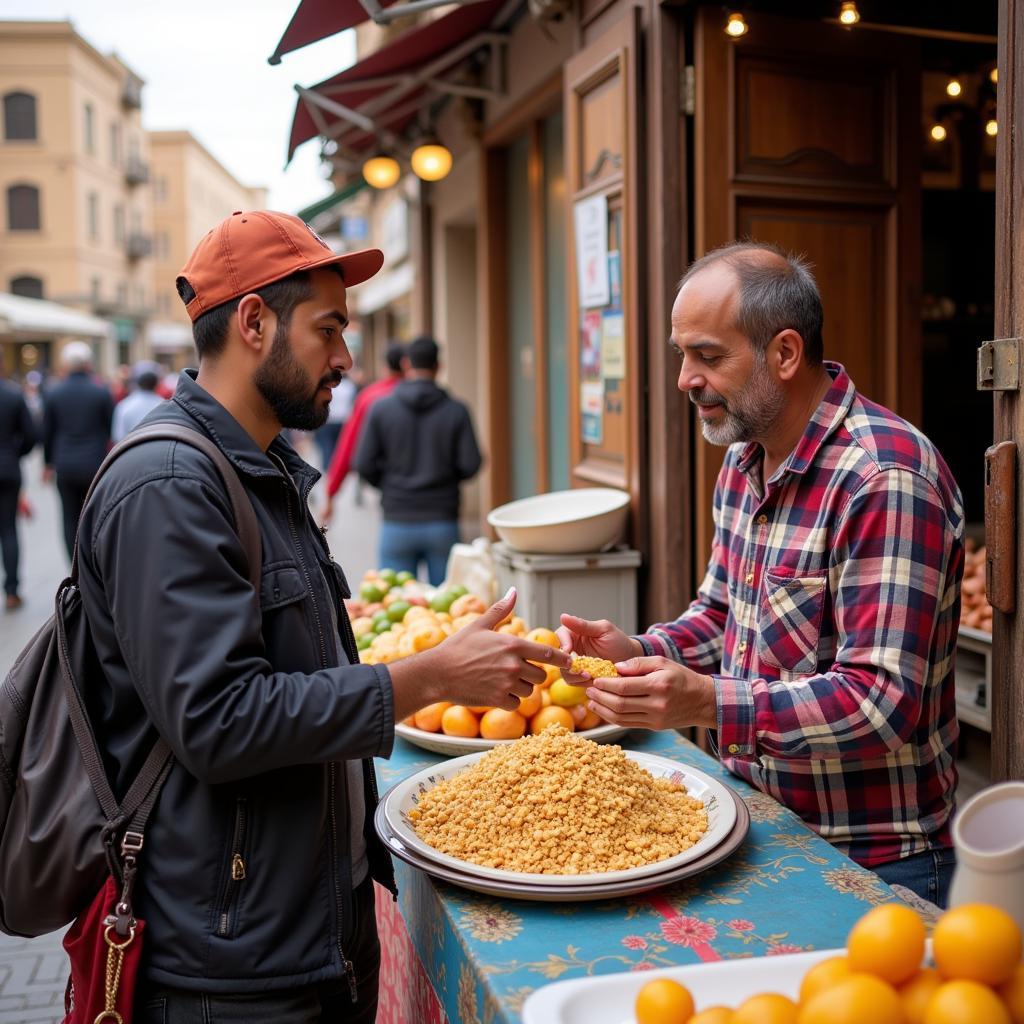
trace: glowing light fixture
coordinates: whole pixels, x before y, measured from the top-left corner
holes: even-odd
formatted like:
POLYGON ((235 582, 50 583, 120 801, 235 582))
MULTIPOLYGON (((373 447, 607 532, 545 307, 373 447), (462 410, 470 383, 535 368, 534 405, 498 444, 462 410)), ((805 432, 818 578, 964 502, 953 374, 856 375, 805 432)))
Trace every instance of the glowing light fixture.
POLYGON ((728 14, 725 30, 726 34, 734 38, 738 38, 744 35, 749 31, 749 27, 742 13, 736 12, 732 12, 728 14))
POLYGON ((399 179, 401 174, 399 164, 394 158, 384 155, 377 155, 367 160, 363 165, 362 171, 364 178, 368 184, 377 189, 386 189, 395 185, 399 179))
POLYGON ((941 142, 946 140, 947 136, 947 129, 941 124, 934 124, 931 128, 929 133, 932 140, 936 142, 941 142))
POLYGON ((985 128, 986 134, 991 137, 995 137, 998 133, 998 124, 995 118, 986 121, 985 128))
POLYGON ((427 181, 437 181, 446 177, 451 170, 453 159, 451 152, 444 146, 434 139, 430 139, 421 143, 413 152, 411 158, 411 165, 414 172, 421 179, 427 181))
POLYGON ((946 93, 951 97, 957 97, 961 95, 962 91, 962 84, 957 78, 951 78, 946 85, 946 93))
POLYGON ((989 74, 990 81, 994 84, 998 83, 998 69, 995 67, 993 67, 989 74))
POLYGON ((839 17, 840 23, 846 26, 852 26, 858 23, 860 19, 860 14, 856 4, 850 0, 846 2, 841 3, 839 17))

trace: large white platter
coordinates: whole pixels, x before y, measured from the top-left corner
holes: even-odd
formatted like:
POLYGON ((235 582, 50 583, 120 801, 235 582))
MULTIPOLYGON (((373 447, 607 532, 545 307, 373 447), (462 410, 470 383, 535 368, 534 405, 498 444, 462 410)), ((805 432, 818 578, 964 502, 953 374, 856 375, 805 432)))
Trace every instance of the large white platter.
POLYGON ((797 954, 741 959, 569 980, 547 985, 530 994, 523 1007, 523 1024, 635 1024, 634 1005, 637 994, 644 984, 656 978, 670 978, 686 986, 693 995, 697 1012, 719 1004, 735 1009, 746 999, 755 994, 773 992, 797 1000, 801 980, 808 969, 824 959, 845 954, 845 949, 829 949, 797 954))
POLYGON ((423 858, 467 874, 511 883, 550 886, 602 884, 633 880, 664 873, 703 856, 726 839, 736 823, 736 809, 727 787, 709 775, 687 765, 648 753, 625 750, 624 754, 656 777, 665 777, 683 783, 690 794, 704 803, 708 818, 708 830, 700 840, 687 850, 672 857, 639 867, 624 870, 574 875, 516 872, 482 866, 442 853, 426 843, 418 836, 408 815, 422 796, 441 781, 451 778, 486 756, 485 752, 468 755, 422 770, 394 786, 383 798, 383 816, 392 834, 423 858))
MULTIPOLYGON (((474 752, 486 751, 494 747, 514 742, 516 740, 496 740, 451 736, 441 733, 429 732, 399 723, 395 725, 395 734, 410 743, 430 751, 451 756, 459 756, 474 752)), ((601 743, 611 742, 625 734, 629 729, 607 723, 579 733, 582 737, 601 743)))

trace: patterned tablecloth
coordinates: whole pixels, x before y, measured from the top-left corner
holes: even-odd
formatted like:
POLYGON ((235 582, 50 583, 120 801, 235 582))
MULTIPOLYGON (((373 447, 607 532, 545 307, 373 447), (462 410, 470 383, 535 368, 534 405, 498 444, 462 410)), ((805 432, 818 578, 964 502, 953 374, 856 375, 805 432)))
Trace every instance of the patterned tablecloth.
MULTIPOLYGON (((808 829, 793 813, 725 771, 717 761, 674 732, 635 731, 622 738, 620 745, 685 762, 731 785, 746 800, 752 824, 745 843, 722 865, 665 889, 617 900, 573 904, 535 903, 484 896, 431 880, 428 876, 396 860, 402 929, 388 899, 379 899, 383 951, 381 1024, 424 1024, 445 1019, 462 1024, 513 1024, 520 1021, 523 1002, 533 990, 553 980, 730 958, 773 955, 842 945, 852 924, 870 907, 896 898, 874 873, 862 869, 808 829)), ((397 740, 391 760, 376 762, 382 791, 411 774, 445 759, 397 740)))

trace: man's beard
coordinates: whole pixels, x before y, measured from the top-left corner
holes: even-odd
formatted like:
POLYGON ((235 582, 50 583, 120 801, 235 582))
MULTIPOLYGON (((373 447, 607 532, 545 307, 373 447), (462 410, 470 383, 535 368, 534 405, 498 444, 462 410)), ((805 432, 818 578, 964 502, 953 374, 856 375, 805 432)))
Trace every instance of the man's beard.
POLYGON ((317 398, 320 388, 335 385, 341 380, 342 374, 338 371, 321 379, 311 391, 308 376, 293 356, 288 341, 288 326, 278 321, 269 357, 257 370, 253 379, 258 390, 284 428, 312 431, 324 425, 328 418, 329 402, 318 403, 317 398))
POLYGON ((689 399, 696 404, 722 406, 724 413, 719 421, 701 420, 703 437, 711 444, 722 446, 763 439, 769 432, 785 402, 785 395, 767 372, 767 362, 762 353, 755 355, 755 364, 744 386, 730 403, 711 388, 689 392, 689 399))

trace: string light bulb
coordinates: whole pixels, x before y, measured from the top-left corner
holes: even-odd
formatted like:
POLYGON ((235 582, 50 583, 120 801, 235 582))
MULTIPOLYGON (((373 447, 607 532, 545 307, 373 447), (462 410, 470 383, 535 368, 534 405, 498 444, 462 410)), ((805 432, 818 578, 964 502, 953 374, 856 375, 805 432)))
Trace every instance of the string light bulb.
POLYGON ((744 35, 749 31, 749 27, 742 13, 738 12, 729 12, 725 27, 726 34, 734 38, 738 38, 744 35))
POLYGON ((998 123, 996 119, 993 118, 986 121, 985 128, 986 134, 991 137, 997 136, 998 132, 998 123))
POLYGON ((997 67, 993 67, 989 74, 989 79, 993 84, 997 84, 998 80, 998 71, 997 67))
POLYGON ((956 78, 951 78, 946 85, 946 91, 947 95, 954 98, 960 96, 962 92, 962 83, 956 78))
POLYGON ((427 181, 439 181, 448 175, 452 167, 453 159, 451 152, 444 146, 434 139, 423 141, 413 152, 411 158, 411 165, 414 172, 420 179, 427 181))
POLYGON ((860 14, 856 4, 853 0, 846 0, 846 2, 842 2, 840 7, 839 20, 844 26, 851 27, 860 21, 860 14))
POLYGON ((374 188, 383 190, 394 186, 400 178, 401 172, 399 164, 394 158, 381 154, 368 159, 363 165, 362 170, 363 176, 367 183, 374 188))
POLYGON ((946 140, 947 136, 947 129, 941 124, 934 124, 931 128, 929 134, 931 139, 936 142, 941 142, 946 140))

